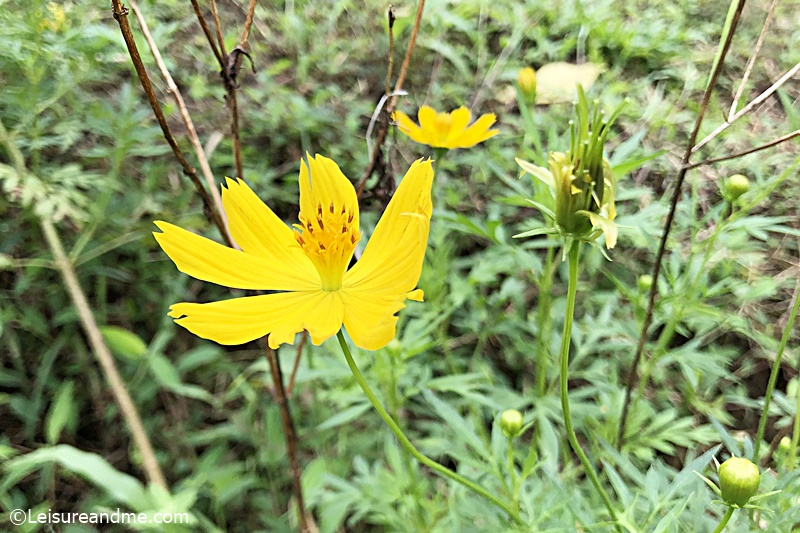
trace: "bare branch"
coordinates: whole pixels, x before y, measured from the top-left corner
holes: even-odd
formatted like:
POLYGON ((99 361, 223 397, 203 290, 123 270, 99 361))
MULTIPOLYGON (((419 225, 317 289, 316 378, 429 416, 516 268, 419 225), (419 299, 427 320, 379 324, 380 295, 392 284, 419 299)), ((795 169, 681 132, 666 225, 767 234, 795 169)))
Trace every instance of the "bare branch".
POLYGON ((674 218, 687 170, 686 166, 693 152, 693 147, 696 140, 713 91, 716 85, 723 66, 744 7, 745 0, 739 0, 734 15, 730 29, 722 46, 720 56, 711 75, 698 111, 695 124, 687 145, 675 183, 666 222, 661 238, 652 273, 653 283, 650 290, 647 309, 638 341, 633 362, 627 380, 627 384, 617 439, 617 447, 621 450, 624 440, 626 423, 631 404, 631 396, 632 390, 636 383, 638 368, 641 361, 653 316, 655 302, 658 295, 658 280, 669 234, 674 218))
POLYGON ((763 102, 778 90, 784 84, 796 74, 800 71, 800 63, 797 63, 794 67, 785 73, 781 78, 742 109, 733 115, 700 142, 691 149, 693 154, 724 131, 734 122, 763 102))
POLYGON ((127 17, 128 9, 123 6, 120 0, 112 0, 113 16, 118 22, 130 56, 145 93, 165 138, 177 159, 183 168, 183 172, 190 178, 201 197, 214 222, 228 245, 232 245, 221 214, 215 207, 214 202, 198 177, 196 171, 188 162, 172 134, 154 91, 135 42, 127 17))
POLYGON ((763 150, 767 149, 800 136, 800 130, 796 130, 759 146, 736 153, 711 159, 704 160, 696 163, 688 164, 686 167, 687 170, 701 166, 741 157, 763 150))
POLYGON ((226 232, 230 233, 220 194, 204 150, 198 136, 192 120, 182 96, 177 86, 169 72, 157 46, 153 39, 145 20, 135 0, 129 0, 130 5, 140 25, 143 34, 153 55, 157 65, 177 105, 184 123, 186 125, 189 137, 212 197, 225 225, 226 232))
POLYGON ((736 113, 739 101, 743 93, 756 59, 763 44, 764 39, 768 29, 772 21, 773 16, 779 0, 772 0, 762 29, 751 56, 748 61, 741 81, 733 100, 728 116, 728 121, 736 113))
MULTIPOLYGON (((403 84, 406 78, 411 58, 421 23, 425 0, 419 0, 414 24, 406 52, 394 89, 394 93, 399 93, 402 89, 403 84)), ((376 142, 369 162, 362 177, 356 187, 359 198, 363 192, 364 185, 374 171, 377 164, 382 146, 387 134, 389 125, 388 122, 383 123, 378 132, 376 142)), ((386 116, 390 117, 395 109, 397 104, 397 96, 393 96, 386 107, 386 116)))

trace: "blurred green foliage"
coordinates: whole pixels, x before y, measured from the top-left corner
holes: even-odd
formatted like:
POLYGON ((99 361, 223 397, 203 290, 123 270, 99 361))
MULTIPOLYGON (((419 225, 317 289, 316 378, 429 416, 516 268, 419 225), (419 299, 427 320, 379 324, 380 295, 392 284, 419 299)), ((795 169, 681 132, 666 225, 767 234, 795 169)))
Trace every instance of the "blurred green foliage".
MULTIPOLYGON (((519 68, 560 61, 600 63, 607 68, 589 93, 609 109, 630 98, 610 141, 609 160, 617 169, 620 242, 609 263, 594 249, 583 260, 571 364, 573 413, 583 444, 611 487, 629 531, 711 531, 724 511, 693 470, 716 476, 710 458, 750 452, 768 372, 796 283, 798 248, 796 143, 691 172, 670 239, 645 366, 648 382, 633 407, 624 448, 614 449, 625 383, 647 302, 635 279, 650 271, 680 155, 684 149, 728 6, 711 0, 562 2, 428 0, 401 107, 410 113, 424 103, 448 110, 463 104, 498 115, 502 134, 479 147, 446 155, 435 186, 436 208, 422 280, 427 302, 410 305, 401 319, 397 340, 379 352, 354 354, 365 373, 419 448, 498 494, 508 494, 505 441, 496 418, 504 409, 517 408, 534 427, 517 440, 516 466, 525 481, 520 502, 534 531, 604 531, 602 508, 564 442, 554 362, 563 317, 566 271, 548 239, 513 240, 510 236, 543 225, 525 199, 537 194, 529 179, 519 180, 514 157, 536 161, 566 145, 571 105, 539 106, 521 114, 512 88, 519 68), (752 183, 730 221, 714 180, 736 173, 746 174, 752 183), (551 359, 540 390, 537 353, 551 359)), ((225 299, 231 291, 189 279, 175 270, 150 235, 153 219, 165 219, 217 239, 190 184, 180 174, 148 106, 110 10, 105 3, 0 0, 0 118, 26 160, 23 176, 0 148, 0 400, 1 509, 90 510, 119 507, 144 512, 190 511, 194 525, 173 531, 291 531, 293 527, 286 453, 278 408, 270 397, 266 359, 253 347, 224 348, 195 338, 165 316, 173 302, 225 299), (171 483, 171 495, 143 485, 137 456, 39 231, 38 217, 57 220, 70 255, 171 483)), ((259 4, 249 46, 257 70, 241 72, 240 105, 246 180, 287 221, 296 219, 298 161, 306 150, 334 158, 354 181, 367 165, 366 126, 384 86, 388 47, 382 2, 290 0, 259 4)), ((291 403, 300 439, 304 491, 321 531, 512 531, 491 505, 411 464, 367 404, 333 341, 304 350, 291 403)), ((209 155, 217 181, 233 172, 225 92, 189 2, 141 2, 153 35, 185 97, 203 142, 221 138, 209 155)), ((698 154, 715 156, 750 147, 798 128, 798 83, 789 83, 762 107, 698 154)), ((746 94, 754 95, 797 61, 797 0, 781 2, 746 94)), ((700 137, 713 130, 727 106, 765 17, 765 1, 748 6, 700 137)), ((767 459, 776 472, 764 476, 761 490, 785 491, 761 502, 768 531, 788 532, 800 522, 800 474, 767 459)), ((797 334, 793 335, 773 403, 767 439, 780 439, 797 415, 788 383, 797 373, 797 334)), ((388 175, 399 177, 409 162, 429 153, 393 132, 387 142, 388 175)), ((238 41, 246 4, 220 3, 228 49, 238 41)), ((395 66, 401 62, 416 7, 397 4, 395 66)), ((155 85, 174 131, 184 133, 176 110, 159 80, 155 85)), ((375 223, 383 198, 368 194, 362 205, 365 228, 375 223)), ((296 350, 287 346, 279 351, 285 376, 290 374, 296 350)), ((752 530, 744 512, 729 524, 728 531, 752 530)), ((144 40, 137 40, 152 77, 158 79, 144 40)), ((18 531, 48 530, 31 524, 18 531)))

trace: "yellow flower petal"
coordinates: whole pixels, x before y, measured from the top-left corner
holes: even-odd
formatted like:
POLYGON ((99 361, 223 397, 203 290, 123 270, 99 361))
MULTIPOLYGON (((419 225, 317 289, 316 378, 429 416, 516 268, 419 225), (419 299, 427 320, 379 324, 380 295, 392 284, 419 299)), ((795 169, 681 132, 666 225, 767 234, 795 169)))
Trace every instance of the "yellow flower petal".
POLYGON ((388 291, 398 295, 413 290, 419 278, 426 248, 430 218, 432 213, 431 192, 433 177, 432 162, 419 160, 412 165, 400 184, 375 229, 360 260, 344 276, 343 287, 358 288, 369 287, 369 290, 382 293, 388 291))
POLYGON ((262 256, 267 259, 289 265, 309 279, 316 278, 316 270, 295 240, 292 230, 264 204, 243 180, 226 178, 226 186, 222 190, 223 205, 228 218, 230 232, 237 244, 247 253, 262 256))
POLYGON ((445 142, 445 147, 451 147, 464 133, 471 119, 471 112, 466 106, 462 106, 451 112, 452 125, 451 130, 445 142))
POLYGON ((169 315, 179 324, 198 336, 226 345, 237 345, 269 335, 269 346, 274 349, 285 343, 293 344, 296 333, 309 330, 313 343, 317 345, 335 334, 341 328, 344 312, 342 300, 336 292, 312 291, 280 293, 234 299, 204 304, 180 303, 172 305, 169 315))
POLYGON ((432 107, 424 105, 419 108, 418 113, 418 117, 420 128, 430 136, 430 133, 436 131, 436 111, 432 107))
POLYGON ((422 301, 422 291, 418 289, 398 296, 379 297, 367 291, 359 291, 345 290, 341 291, 342 300, 344 304, 344 325, 350 337, 357 346, 366 350, 377 350, 387 345, 394 337, 398 318, 395 314, 406 306, 404 300, 422 301))
POLYGON ((402 111, 395 111, 392 116, 392 119, 396 122, 399 129, 417 143, 424 144, 428 144, 428 137, 422 129, 415 123, 402 111))
POLYGON ((317 217, 319 208, 327 210, 332 204, 335 210, 345 209, 345 212, 352 212, 354 216, 353 226, 357 228, 359 224, 359 213, 358 202, 355 190, 351 182, 347 179, 333 160, 320 155, 313 157, 307 154, 308 168, 304 162, 301 163, 300 178, 300 215, 311 221, 317 217))
POLYGON ((181 272, 201 280, 233 288, 261 290, 313 290, 322 286, 315 270, 300 262, 280 262, 230 248, 163 221, 155 221, 156 226, 164 233, 154 232, 154 236, 162 248, 181 272))
POLYGON ((496 120, 496 116, 491 113, 480 116, 478 120, 465 130, 460 138, 456 139, 454 148, 468 148, 486 140, 498 134, 499 130, 495 129, 489 130, 496 120))

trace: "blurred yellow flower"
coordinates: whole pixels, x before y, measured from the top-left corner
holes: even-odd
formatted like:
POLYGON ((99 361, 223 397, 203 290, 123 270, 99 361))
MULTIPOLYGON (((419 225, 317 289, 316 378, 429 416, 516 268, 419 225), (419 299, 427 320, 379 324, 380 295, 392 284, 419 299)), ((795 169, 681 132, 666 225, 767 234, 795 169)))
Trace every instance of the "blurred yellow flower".
POLYGON ((397 124, 400 130, 416 142, 436 148, 454 149, 459 148, 469 148, 490 138, 499 133, 498 129, 488 129, 496 122, 496 116, 492 114, 485 114, 480 117, 470 126, 471 114, 468 108, 463 106, 449 113, 443 112, 439 113, 429 106, 422 106, 418 112, 419 125, 415 124, 403 111, 396 111, 392 114, 392 118, 397 124))
POLYGON ((232 249, 163 221, 155 222, 162 233, 154 233, 156 240, 180 271, 198 279, 234 288, 277 292, 203 304, 179 303, 171 306, 169 315, 179 324, 198 336, 226 345, 242 344, 269 334, 269 345, 274 349, 284 343, 293 344, 296 332, 308 330, 314 343, 319 344, 339 331, 343 324, 355 344, 363 349, 376 350, 388 344, 394 337, 398 311, 404 307, 406 299, 422 301, 422 291, 416 288, 424 259, 432 210, 431 195, 433 172, 431 161, 417 160, 408 170, 371 236, 362 256, 351 269, 347 269, 361 235, 359 228, 359 209, 355 190, 334 161, 319 155, 313 158, 309 155, 300 170, 300 206, 299 223, 290 228, 267 207, 243 181, 228 179, 222 197, 232 236, 242 250, 232 249))
POLYGON ((535 100, 537 84, 536 71, 531 67, 526 67, 519 70, 518 74, 517 83, 523 95, 528 102, 532 102, 535 100))
POLYGON ((43 18, 40 22, 39 27, 43 30, 49 30, 57 33, 64 25, 66 18, 65 9, 57 3, 52 2, 47 5, 47 8, 50 13, 51 18, 43 18))

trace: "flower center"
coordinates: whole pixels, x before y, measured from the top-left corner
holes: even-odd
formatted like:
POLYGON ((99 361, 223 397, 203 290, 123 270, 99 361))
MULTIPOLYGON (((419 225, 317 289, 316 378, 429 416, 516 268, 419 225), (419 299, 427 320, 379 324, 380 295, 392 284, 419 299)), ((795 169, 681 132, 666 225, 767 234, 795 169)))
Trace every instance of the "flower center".
POLYGON ((435 129, 442 141, 447 138, 452 128, 453 121, 450 113, 437 113, 436 116, 434 125, 435 129))
POLYGON ((308 218, 307 214, 300 213, 299 219, 300 223, 293 226, 298 230, 294 234, 296 240, 306 254, 314 264, 320 276, 323 290, 330 291, 335 291, 341 288, 343 275, 353 254, 356 244, 361 239, 361 233, 357 227, 353 227, 354 215, 352 211, 347 211, 343 205, 339 210, 332 202, 326 209, 319 203, 314 219, 308 218))

